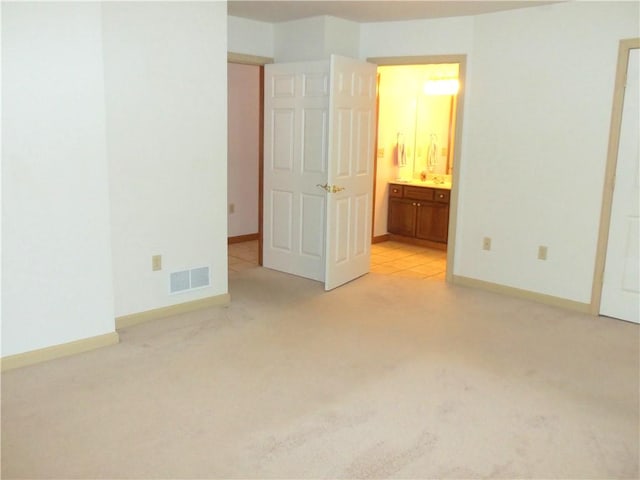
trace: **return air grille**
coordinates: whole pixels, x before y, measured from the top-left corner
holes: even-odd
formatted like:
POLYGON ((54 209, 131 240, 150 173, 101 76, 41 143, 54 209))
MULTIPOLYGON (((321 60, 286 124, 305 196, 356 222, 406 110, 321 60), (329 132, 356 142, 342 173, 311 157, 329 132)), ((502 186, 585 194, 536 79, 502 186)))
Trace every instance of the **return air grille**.
POLYGON ((208 265, 204 267, 199 267, 188 270, 173 272, 170 275, 170 293, 179 293, 191 290, 203 288, 210 286, 210 269, 208 265))

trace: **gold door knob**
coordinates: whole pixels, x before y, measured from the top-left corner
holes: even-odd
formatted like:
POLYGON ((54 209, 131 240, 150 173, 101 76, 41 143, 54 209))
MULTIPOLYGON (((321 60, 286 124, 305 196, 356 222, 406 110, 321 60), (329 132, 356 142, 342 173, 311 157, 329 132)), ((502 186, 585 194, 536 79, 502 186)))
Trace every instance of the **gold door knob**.
POLYGON ((345 188, 335 185, 330 185, 326 184, 322 185, 321 184, 317 184, 318 187, 322 188, 329 193, 336 193, 346 189, 345 188))

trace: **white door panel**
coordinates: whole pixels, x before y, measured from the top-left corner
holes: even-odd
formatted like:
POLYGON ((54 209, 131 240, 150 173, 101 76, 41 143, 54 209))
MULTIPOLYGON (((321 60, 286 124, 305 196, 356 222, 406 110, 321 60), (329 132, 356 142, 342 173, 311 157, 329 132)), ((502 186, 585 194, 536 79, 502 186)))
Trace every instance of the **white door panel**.
POLYGON ((325 281, 325 289, 329 290, 367 273, 370 266, 370 250, 372 194, 373 182, 372 170, 375 120, 376 66, 343 57, 331 55, 331 72, 329 138, 328 183, 344 190, 327 194, 327 239, 325 281))
POLYGON ((274 109, 272 114, 273 136, 273 151, 270 157, 271 161, 270 168, 274 171, 281 171, 293 173, 294 149, 295 125, 295 113, 294 109, 281 108, 279 109, 274 109))
POLYGON ((265 66, 264 202, 263 266, 320 281, 324 281, 324 264, 326 209, 324 194, 316 185, 326 183, 327 169, 329 62, 303 62, 294 64, 273 64, 265 66))
POLYGON ((263 266, 325 282, 325 289, 332 289, 369 271, 372 197, 372 165, 374 144, 376 66, 334 55, 329 62, 306 62, 266 65, 265 70, 264 216, 263 266), (339 192, 327 192, 318 186, 336 185, 345 189, 339 192))
POLYGON ((640 277, 639 266, 640 234, 639 209, 640 187, 640 142, 639 138, 640 126, 640 80, 639 49, 632 49, 629 54, 626 87, 624 96, 612 206, 601 302, 600 314, 640 323, 640 277))

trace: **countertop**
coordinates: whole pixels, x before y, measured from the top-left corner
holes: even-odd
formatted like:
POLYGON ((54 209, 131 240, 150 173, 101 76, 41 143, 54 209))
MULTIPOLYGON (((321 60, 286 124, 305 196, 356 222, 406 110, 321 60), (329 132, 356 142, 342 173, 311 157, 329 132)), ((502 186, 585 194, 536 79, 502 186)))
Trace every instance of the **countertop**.
POLYGON ((392 180, 388 183, 398 185, 408 185, 413 186, 433 188, 440 189, 451 190, 451 183, 447 182, 443 183, 436 183, 432 180, 427 180, 423 181, 419 180, 392 180))

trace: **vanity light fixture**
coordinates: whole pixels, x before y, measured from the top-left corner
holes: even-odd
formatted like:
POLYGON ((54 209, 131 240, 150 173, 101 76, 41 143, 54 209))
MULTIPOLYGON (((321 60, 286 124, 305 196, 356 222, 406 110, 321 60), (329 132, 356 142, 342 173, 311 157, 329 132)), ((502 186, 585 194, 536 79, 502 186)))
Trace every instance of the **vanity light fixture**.
POLYGON ((458 93, 459 87, 459 81, 456 79, 439 79, 435 80, 427 80, 424 85, 423 90, 426 95, 454 95, 458 93))

